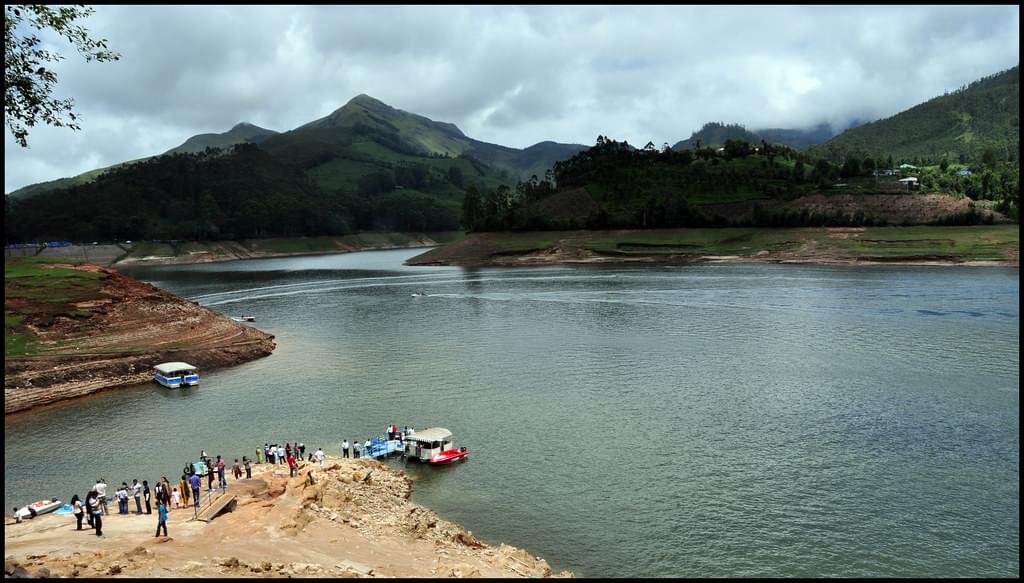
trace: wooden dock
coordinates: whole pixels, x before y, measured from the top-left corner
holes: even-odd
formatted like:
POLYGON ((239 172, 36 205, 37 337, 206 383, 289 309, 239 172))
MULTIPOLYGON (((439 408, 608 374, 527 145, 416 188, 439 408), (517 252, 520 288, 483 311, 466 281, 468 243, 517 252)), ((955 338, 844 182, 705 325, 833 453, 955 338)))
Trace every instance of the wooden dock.
POLYGON ((228 512, 233 511, 237 503, 237 497, 225 491, 221 491, 219 495, 213 495, 208 503, 204 503, 195 517, 195 519, 206 522, 210 522, 217 516, 226 511, 228 512))

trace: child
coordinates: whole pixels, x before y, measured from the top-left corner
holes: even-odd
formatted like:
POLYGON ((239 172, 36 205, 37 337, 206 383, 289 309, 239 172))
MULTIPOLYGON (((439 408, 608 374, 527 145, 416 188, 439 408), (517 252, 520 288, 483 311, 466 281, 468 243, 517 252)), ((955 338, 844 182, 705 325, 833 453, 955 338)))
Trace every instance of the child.
POLYGON ((177 509, 181 507, 181 495, 177 487, 173 487, 172 498, 173 508, 177 509))

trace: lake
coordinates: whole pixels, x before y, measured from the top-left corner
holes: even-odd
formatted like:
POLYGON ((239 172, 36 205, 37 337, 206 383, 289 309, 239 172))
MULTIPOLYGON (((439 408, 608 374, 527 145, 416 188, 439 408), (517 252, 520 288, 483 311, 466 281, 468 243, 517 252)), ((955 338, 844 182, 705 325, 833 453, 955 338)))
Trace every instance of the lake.
POLYGON ((1019 577, 1019 268, 709 264, 693 266, 564 266, 513 268, 404 267, 402 261, 424 250, 397 250, 182 266, 123 268, 123 272, 231 316, 256 315, 256 326, 277 336, 274 355, 237 367, 205 372, 199 388, 172 392, 153 383, 114 391, 5 422, 5 503, 8 508, 44 497, 83 495, 99 476, 111 483, 179 476, 181 466, 204 450, 236 459, 267 442, 301 442, 339 455, 341 441, 381 434, 387 424, 447 427, 471 453, 469 460, 446 468, 408 466, 415 481, 413 498, 492 544, 509 542, 583 577, 1019 577))

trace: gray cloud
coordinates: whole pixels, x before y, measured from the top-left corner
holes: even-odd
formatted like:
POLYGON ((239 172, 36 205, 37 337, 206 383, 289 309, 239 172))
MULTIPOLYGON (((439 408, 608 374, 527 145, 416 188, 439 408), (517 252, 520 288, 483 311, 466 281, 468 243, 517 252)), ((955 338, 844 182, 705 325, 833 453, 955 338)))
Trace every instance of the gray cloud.
POLYGON ((744 124, 748 127, 809 127, 825 120, 836 125, 887 117, 937 95, 1019 63, 1019 6, 841 6, 821 7, 699 6, 491 7, 469 6, 99 6, 84 25, 123 56, 117 63, 86 63, 60 41, 52 45, 67 57, 57 65, 57 97, 74 97, 83 131, 35 126, 29 136, 31 148, 23 149, 5 136, 5 191, 161 152, 198 133, 225 131, 241 120, 283 132, 329 113, 359 93, 367 93, 395 107, 458 125, 469 137, 519 148, 544 140, 590 144, 600 133, 637 144, 677 142, 710 120, 744 124))

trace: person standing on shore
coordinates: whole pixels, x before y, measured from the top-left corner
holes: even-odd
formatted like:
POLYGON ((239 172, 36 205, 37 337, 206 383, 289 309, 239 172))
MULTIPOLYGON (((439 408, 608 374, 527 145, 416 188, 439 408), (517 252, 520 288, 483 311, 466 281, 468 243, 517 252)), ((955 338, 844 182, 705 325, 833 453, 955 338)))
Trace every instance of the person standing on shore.
POLYGON ((258 464, 262 463, 261 459, 261 449, 257 447, 256 450, 256 463, 258 464))
POLYGON ((217 457, 217 464, 218 476, 220 483, 221 489, 226 489, 227 485, 225 474, 225 462, 219 454, 217 457))
POLYGON ((315 459, 319 462, 320 469, 323 470, 324 464, 325 455, 322 448, 318 448, 314 455, 315 459))
POLYGON ((106 496, 106 490, 107 486, 104 479, 102 478, 97 480, 97 482, 94 487, 97 493, 98 500, 105 514, 109 514, 107 507, 106 496))
POLYGON ((152 494, 150 488, 148 484, 148 480, 143 480, 143 496, 145 501, 146 507, 146 515, 152 514, 151 501, 152 494))
POLYGON ((163 495, 165 504, 170 508, 171 500, 171 496, 172 488, 166 476, 162 476, 163 488, 163 495))
POLYGON ((84 505, 84 509, 89 527, 94 529, 95 527, 94 520, 91 509, 92 499, 95 498, 95 494, 94 490, 90 490, 87 494, 85 498, 84 505))
POLYGON ((190 491, 191 489, 188 477, 187 475, 182 475, 178 486, 180 490, 184 505, 185 506, 190 505, 190 491))
POLYGON ((215 468, 211 465, 208 465, 207 468, 207 475, 206 473, 207 479, 208 491, 212 491, 212 486, 215 472, 215 468))
POLYGON ((175 510, 181 508, 181 494, 177 486, 173 488, 171 496, 171 501, 175 510))
POLYGON ((201 479, 198 474, 194 474, 188 479, 192 490, 193 500, 193 504, 197 513, 200 505, 201 489, 201 479))
POLYGON ((164 485, 162 481, 156 481, 154 485, 154 491, 155 503, 158 507, 160 503, 164 501, 163 492, 164 485))
POLYGON ((159 537, 161 528, 163 529, 165 537, 168 536, 166 523, 167 521, 167 506, 165 502, 161 501, 158 505, 158 523, 156 533, 153 537, 159 537))
POLYGON ((252 463, 250 459, 243 455, 243 462, 245 470, 246 475, 246 479, 252 479, 252 463))
POLYGON ((73 512, 76 518, 77 522, 77 526, 76 530, 82 530, 82 522, 84 515, 84 509, 79 497, 76 493, 71 499, 71 503, 73 508, 73 512))
POLYGON ((137 510, 137 514, 142 514, 141 501, 142 486, 139 483, 137 479, 133 479, 132 492, 136 505, 137 510))
POLYGON ((290 477, 295 477, 297 470, 297 462, 293 453, 289 453, 287 460, 290 472, 290 477))
POLYGON ((96 535, 98 537, 103 537, 102 532, 102 505, 98 493, 90 492, 91 497, 91 501, 89 504, 89 510, 92 516, 96 535))
POLYGON ((341 445, 342 447, 343 454, 343 458, 348 458, 350 457, 349 452, 349 444, 347 439, 344 439, 341 445))
POLYGON ((118 501, 118 514, 128 514, 128 487, 125 481, 121 485, 116 492, 116 496, 118 501))
POLYGON ((353 458, 357 459, 360 458, 360 454, 361 444, 357 438, 353 442, 353 458))
POLYGON ((232 467, 233 476, 235 480, 241 479, 242 471, 238 459, 236 458, 232 467))

